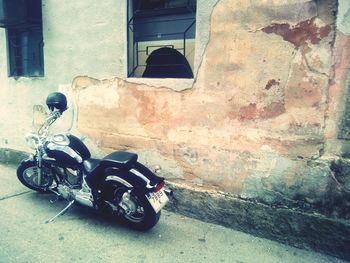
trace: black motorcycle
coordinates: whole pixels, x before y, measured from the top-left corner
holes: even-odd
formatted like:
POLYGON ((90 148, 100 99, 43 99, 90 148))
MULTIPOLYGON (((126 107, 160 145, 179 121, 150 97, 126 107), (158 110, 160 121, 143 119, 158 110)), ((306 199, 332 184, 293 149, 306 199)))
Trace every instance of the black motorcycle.
POLYGON ((57 199, 62 198, 68 201, 68 205, 60 212, 46 222, 50 222, 65 212, 75 203, 90 207, 120 218, 132 227, 141 230, 147 230, 151 228, 159 221, 161 210, 169 200, 168 196, 172 196, 172 191, 165 188, 164 178, 158 176, 143 165, 137 161, 138 155, 134 153, 123 151, 116 151, 101 159, 93 159, 86 145, 78 137, 65 133, 49 136, 49 128, 62 114, 67 108, 67 100, 64 94, 55 91, 47 97, 46 104, 51 112, 38 132, 29 134, 26 139, 31 148, 36 152, 27 159, 22 161, 17 170, 17 176, 21 183, 33 190, 40 192, 51 192, 57 195, 57 199))

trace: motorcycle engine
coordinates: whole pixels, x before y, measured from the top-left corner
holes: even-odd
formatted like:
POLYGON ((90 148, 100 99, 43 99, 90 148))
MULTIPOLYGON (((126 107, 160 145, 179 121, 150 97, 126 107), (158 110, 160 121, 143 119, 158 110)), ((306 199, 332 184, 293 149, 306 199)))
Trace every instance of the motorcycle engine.
POLYGON ((79 172, 80 171, 69 168, 54 167, 58 175, 62 178, 63 178, 68 181, 71 185, 75 185, 79 183, 79 172))
POLYGON ((72 194, 71 190, 68 186, 60 184, 57 187, 57 189, 60 195, 65 199, 70 200, 72 196, 72 194))
POLYGON ((59 176, 65 180, 57 186, 57 191, 64 199, 69 200, 74 200, 81 204, 85 206, 94 207, 93 197, 91 191, 89 187, 86 183, 84 179, 80 178, 79 171, 67 168, 56 167, 56 171, 59 176), (68 184, 64 182, 70 183, 68 184), (75 186, 79 185, 79 187, 75 186))

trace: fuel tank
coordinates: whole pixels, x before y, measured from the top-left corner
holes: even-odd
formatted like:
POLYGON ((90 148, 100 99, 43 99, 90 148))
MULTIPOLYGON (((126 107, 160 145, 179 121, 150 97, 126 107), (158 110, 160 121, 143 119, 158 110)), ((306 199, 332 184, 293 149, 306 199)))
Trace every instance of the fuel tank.
POLYGON ((73 168, 82 165, 83 161, 91 157, 90 152, 84 143, 78 138, 76 136, 63 134, 56 134, 50 141, 46 142, 44 146, 46 154, 49 158, 53 158, 60 166, 73 168))

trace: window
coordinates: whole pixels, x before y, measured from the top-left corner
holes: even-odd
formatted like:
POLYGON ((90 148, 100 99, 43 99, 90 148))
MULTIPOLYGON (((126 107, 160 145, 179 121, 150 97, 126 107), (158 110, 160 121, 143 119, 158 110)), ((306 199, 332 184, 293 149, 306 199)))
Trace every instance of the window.
POLYGON ((6 28, 8 61, 8 74, 12 77, 19 77, 23 76, 30 77, 39 77, 44 75, 43 50, 42 17, 41 0, 0 0, 0 27, 6 28))
POLYGON ((9 68, 9 76, 16 77, 24 76, 29 77, 39 77, 44 75, 43 56, 43 42, 42 29, 33 27, 34 28, 19 28, 7 29, 8 52, 9 68))
POLYGON ((128 73, 129 77, 159 78, 193 78, 193 71, 195 44, 196 18, 196 0, 128 0, 128 73))

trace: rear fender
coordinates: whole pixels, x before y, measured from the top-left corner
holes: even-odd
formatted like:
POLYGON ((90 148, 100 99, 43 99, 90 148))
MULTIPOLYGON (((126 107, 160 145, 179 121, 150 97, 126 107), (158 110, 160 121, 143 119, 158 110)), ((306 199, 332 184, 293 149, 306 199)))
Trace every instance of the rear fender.
POLYGON ((141 164, 136 163, 130 170, 124 170, 112 167, 106 169, 104 173, 104 183, 106 182, 113 181, 118 182, 130 188, 134 188, 138 192, 146 193, 154 190, 157 185, 158 184, 164 181, 164 178, 157 176, 147 168, 141 164))

